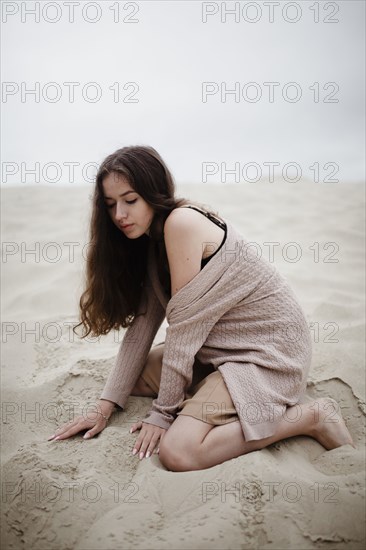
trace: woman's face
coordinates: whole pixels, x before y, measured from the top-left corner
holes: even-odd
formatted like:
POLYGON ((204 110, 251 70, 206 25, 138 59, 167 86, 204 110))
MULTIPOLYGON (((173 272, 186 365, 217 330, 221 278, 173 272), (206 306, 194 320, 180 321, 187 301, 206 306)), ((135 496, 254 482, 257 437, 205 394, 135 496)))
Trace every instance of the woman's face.
POLYGON ((114 224, 130 239, 135 239, 145 234, 149 235, 149 228, 152 222, 154 215, 154 210, 131 186, 128 181, 123 175, 116 172, 112 172, 103 179, 103 190, 105 203, 108 209, 109 214, 114 224))

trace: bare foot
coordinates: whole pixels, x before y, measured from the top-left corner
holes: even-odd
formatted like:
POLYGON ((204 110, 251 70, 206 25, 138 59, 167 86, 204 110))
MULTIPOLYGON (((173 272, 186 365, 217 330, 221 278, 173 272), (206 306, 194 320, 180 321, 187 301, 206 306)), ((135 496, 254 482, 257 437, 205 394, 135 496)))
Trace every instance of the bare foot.
POLYGON ((319 398, 321 399, 314 400, 310 407, 312 411, 312 425, 310 435, 323 445, 327 450, 331 450, 340 446, 348 444, 356 448, 353 441, 350 433, 343 419, 339 405, 333 398, 319 398))

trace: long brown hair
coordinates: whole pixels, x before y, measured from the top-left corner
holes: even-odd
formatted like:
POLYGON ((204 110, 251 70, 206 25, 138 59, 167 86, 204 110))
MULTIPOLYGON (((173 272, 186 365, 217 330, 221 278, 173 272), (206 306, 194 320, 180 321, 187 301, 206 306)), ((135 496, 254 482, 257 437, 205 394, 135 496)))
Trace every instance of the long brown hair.
POLYGON ((149 241, 153 239, 157 261, 158 275, 165 290, 170 296, 170 277, 163 233, 164 222, 172 210, 178 207, 190 204, 199 206, 204 211, 217 214, 199 202, 175 197, 175 184, 171 173, 156 150, 148 146, 129 146, 121 148, 105 158, 98 169, 92 202, 89 243, 86 264, 86 276, 85 289, 80 298, 80 321, 73 330, 82 325, 84 329, 83 339, 88 335, 97 336, 106 334, 113 329, 126 328, 131 325, 137 314, 143 291, 147 269, 147 256, 149 241), (155 213, 149 231, 149 235, 144 234, 136 239, 130 239, 112 223, 105 203, 103 189, 103 179, 113 171, 123 175, 135 191, 152 207, 155 213))

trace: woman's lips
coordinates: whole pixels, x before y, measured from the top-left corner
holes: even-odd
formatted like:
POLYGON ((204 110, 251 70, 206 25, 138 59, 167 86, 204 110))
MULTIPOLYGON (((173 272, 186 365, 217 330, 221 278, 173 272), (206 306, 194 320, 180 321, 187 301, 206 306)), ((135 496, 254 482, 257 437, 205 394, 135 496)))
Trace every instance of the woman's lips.
POLYGON ((132 224, 127 224, 129 225, 121 226, 122 229, 128 229, 132 227, 134 225, 132 224))

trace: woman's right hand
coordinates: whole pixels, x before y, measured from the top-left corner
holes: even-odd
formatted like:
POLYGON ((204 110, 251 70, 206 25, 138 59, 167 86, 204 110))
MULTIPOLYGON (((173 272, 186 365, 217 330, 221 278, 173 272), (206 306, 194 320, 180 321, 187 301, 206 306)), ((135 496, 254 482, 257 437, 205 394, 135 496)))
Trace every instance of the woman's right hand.
POLYGON ((48 438, 48 441, 53 440, 53 441, 66 439, 84 430, 88 430, 83 437, 85 439, 89 439, 103 430, 107 424, 107 420, 103 417, 107 415, 108 419, 112 413, 115 405, 108 401, 108 405, 101 407, 101 404, 96 405, 96 411, 91 411, 84 415, 79 416, 72 420, 68 423, 56 429, 53 435, 48 438))

